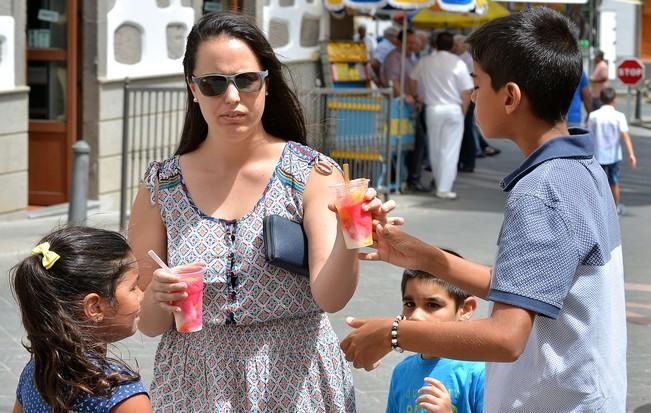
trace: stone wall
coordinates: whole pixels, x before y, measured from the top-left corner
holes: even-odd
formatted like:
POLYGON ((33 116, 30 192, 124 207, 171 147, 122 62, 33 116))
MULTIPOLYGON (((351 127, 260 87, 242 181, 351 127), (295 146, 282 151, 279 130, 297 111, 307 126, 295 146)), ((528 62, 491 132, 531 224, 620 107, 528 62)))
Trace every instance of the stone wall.
POLYGON ((28 137, 27 133, 28 125, 28 90, 25 86, 25 6, 21 0, 5 0, 0 2, 0 111, 2 118, 0 125, 0 157, 0 212, 0 220, 22 213, 27 206, 28 198, 28 137))
MULTIPOLYGON (((193 23, 186 20, 190 12, 195 21, 203 1, 157 0, 142 0, 142 10, 134 15, 124 5, 134 3, 130 0, 106 0, 97 4, 97 55, 95 96, 88 101, 96 105, 96 118, 88 122, 93 150, 91 191, 101 202, 103 208, 118 209, 120 193, 122 133, 123 86, 124 78, 128 76, 132 85, 183 86, 181 62, 187 33, 193 23), (146 26, 154 13, 160 17, 155 25, 146 26)), ((278 20, 281 29, 296 37, 291 41, 270 35, 272 44, 278 46, 277 51, 290 70, 298 93, 314 88, 318 70, 318 46, 325 29, 320 4, 306 0, 272 0, 280 1, 277 5, 285 10, 284 17, 295 9, 300 11, 297 18, 278 20), (298 45, 299 49, 290 51, 289 45, 298 45)), ((137 115, 130 121, 136 135, 147 129, 147 122, 158 122, 163 115, 166 119, 166 128, 181 131, 184 106, 176 103, 174 108, 166 108, 164 116, 161 112, 148 118, 137 115)), ((270 6, 261 0, 244 0, 245 12, 256 15, 257 23, 264 27, 272 20, 263 18, 263 8, 270 6)), ((133 171, 141 176, 144 171, 144 167, 138 166, 141 171, 133 171)), ((84 113, 84 119, 91 119, 92 115, 84 113)))
MULTIPOLYGON (((89 101, 96 105, 95 115, 85 113, 84 117, 89 120, 88 129, 91 133, 91 145, 93 152, 91 163, 91 194, 101 202, 103 208, 118 209, 120 196, 123 123, 123 91, 124 79, 128 77, 132 86, 183 86, 182 61, 186 37, 201 9, 202 0, 140 0, 136 2, 129 0, 106 0, 98 2, 96 14, 98 20, 96 45, 98 58, 96 66, 94 96, 88 96, 89 101)), ((142 118, 138 117, 131 122, 138 122, 142 118)), ((141 130, 139 123, 135 131, 141 130)))

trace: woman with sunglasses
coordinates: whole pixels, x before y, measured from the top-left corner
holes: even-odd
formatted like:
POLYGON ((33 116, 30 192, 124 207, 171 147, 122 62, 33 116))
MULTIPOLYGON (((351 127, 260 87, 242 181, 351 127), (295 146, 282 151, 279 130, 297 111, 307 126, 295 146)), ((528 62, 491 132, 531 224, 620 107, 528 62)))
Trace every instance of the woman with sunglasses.
MULTIPOLYGON (((305 120, 297 98, 284 79, 283 68, 261 31, 244 16, 228 13, 205 15, 193 28, 187 39, 184 68, 188 92, 187 110, 181 141, 174 157, 150 164, 134 205, 129 226, 129 239, 141 266, 141 285, 145 292, 139 329, 148 336, 163 335, 156 354, 151 396, 154 411, 234 412, 257 411, 355 412, 354 393, 350 369, 339 348, 338 340, 325 314, 343 309, 353 294, 358 282, 357 250, 346 250, 328 187, 344 180, 332 160, 306 146, 305 120), (262 217, 274 213, 302 223, 308 240, 309 278, 268 264, 263 256, 262 217), (185 298, 184 283, 168 272, 156 269, 145 253, 151 248, 171 266, 203 260, 207 265, 203 295, 203 330, 182 334, 174 330, 171 301, 185 298)), ((365 206, 381 221, 395 204, 382 204, 370 188, 365 206)))

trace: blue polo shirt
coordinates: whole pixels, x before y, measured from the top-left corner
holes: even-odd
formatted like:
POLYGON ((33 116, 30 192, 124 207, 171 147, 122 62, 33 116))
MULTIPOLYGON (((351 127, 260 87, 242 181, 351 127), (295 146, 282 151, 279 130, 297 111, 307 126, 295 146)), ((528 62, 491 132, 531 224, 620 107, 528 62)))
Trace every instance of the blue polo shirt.
POLYGON ((572 135, 548 141, 534 152, 511 174, 500 183, 507 196, 504 219, 498 240, 498 251, 493 270, 488 299, 529 310, 537 315, 523 354, 514 363, 486 363, 485 412, 625 412, 626 401, 626 327, 623 270, 619 223, 606 175, 593 156, 593 143, 590 135, 581 129, 571 129, 572 135))

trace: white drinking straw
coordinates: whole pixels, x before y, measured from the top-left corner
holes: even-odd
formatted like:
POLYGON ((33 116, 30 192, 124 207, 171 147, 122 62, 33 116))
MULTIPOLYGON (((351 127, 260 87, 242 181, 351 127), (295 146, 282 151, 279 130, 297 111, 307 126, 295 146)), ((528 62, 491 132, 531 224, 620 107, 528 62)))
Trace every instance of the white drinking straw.
POLYGON ((171 273, 172 273, 172 271, 153 250, 148 250, 148 254, 161 268, 171 273))

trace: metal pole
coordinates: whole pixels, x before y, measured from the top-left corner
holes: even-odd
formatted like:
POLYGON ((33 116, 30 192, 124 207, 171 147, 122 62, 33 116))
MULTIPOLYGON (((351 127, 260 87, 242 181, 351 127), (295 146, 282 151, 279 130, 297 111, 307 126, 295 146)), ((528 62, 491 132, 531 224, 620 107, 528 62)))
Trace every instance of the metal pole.
POLYGON ((627 88, 627 103, 626 107, 627 111, 627 118, 629 122, 632 120, 631 113, 631 88, 629 85, 627 88))
POLYGON ((120 198, 120 205, 119 228, 121 232, 125 232, 127 217, 126 219, 128 185, 127 180, 128 143, 129 119, 129 79, 126 77, 123 88, 123 114, 122 121, 123 121, 122 140, 121 177, 120 198))
POLYGON ((635 106, 634 113, 634 117, 636 121, 641 121, 641 91, 638 85, 636 88, 635 106))
POLYGON ((69 224, 86 225, 87 213, 89 173, 89 161, 90 147, 85 141, 79 140, 72 146, 73 152, 73 170, 71 188, 71 197, 69 205, 68 220, 69 224))
POLYGON ((386 173, 386 177, 384 187, 385 193, 384 200, 385 202, 389 200, 391 189, 391 136, 392 114, 392 109, 393 89, 385 89, 385 93, 381 94, 385 99, 386 104, 385 135, 386 144, 385 153, 386 173))
MULTIPOLYGON (((398 192, 402 183, 400 180, 402 179, 401 172, 401 167, 402 135, 403 110, 405 91, 405 78, 404 80, 405 72, 406 53, 407 33, 407 15, 405 10, 403 18, 401 60, 399 86, 400 84, 399 106, 397 127, 398 131, 397 134, 398 137, 396 151, 396 174, 395 178, 396 186, 396 192, 398 192)), ((386 182, 389 186, 389 192, 390 190, 390 182, 386 182)))

